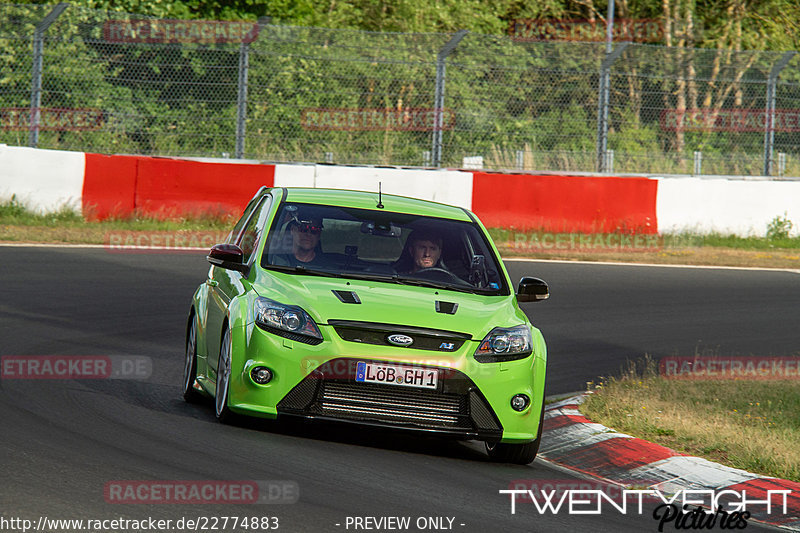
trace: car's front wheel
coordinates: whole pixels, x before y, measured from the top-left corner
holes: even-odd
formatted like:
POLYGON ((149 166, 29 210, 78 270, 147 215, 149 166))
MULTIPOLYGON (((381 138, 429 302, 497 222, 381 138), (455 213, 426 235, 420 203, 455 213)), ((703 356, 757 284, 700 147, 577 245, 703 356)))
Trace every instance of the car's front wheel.
POLYGON ((200 393, 194 389, 194 385, 197 378, 197 361, 196 357, 197 349, 197 330, 195 317, 192 313, 186 340, 186 347, 183 378, 183 396, 186 402, 196 403, 201 397, 200 393))
POLYGON ((232 411, 228 408, 228 397, 231 369, 231 343, 230 330, 226 328, 221 343, 217 369, 217 375, 215 391, 215 411, 217 419, 224 424, 232 421, 233 415, 232 411))

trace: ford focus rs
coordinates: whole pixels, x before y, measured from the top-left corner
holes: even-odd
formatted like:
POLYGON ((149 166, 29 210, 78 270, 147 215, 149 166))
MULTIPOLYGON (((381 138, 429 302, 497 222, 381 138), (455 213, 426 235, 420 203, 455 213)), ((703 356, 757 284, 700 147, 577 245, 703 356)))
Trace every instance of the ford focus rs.
POLYGON ((206 257, 211 264, 208 274, 193 296, 187 324, 183 390, 186 401, 212 396, 217 418, 224 423, 237 414, 270 418, 299 417, 407 430, 460 439, 484 441, 490 457, 498 461, 528 464, 536 457, 542 432, 546 355, 544 339, 517 304, 544 300, 550 295, 546 283, 526 276, 514 287, 485 228, 469 210, 431 202, 377 193, 321 189, 263 188, 252 199, 225 242, 215 245, 206 257))

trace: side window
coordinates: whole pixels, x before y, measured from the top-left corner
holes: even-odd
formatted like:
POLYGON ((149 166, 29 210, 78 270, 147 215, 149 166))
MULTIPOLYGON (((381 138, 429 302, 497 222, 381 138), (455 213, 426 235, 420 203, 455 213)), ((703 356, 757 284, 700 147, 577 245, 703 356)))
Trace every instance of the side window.
POLYGON ((243 252, 243 262, 247 263, 252 255, 257 245, 263 230, 264 224, 263 218, 268 214, 271 201, 271 197, 267 195, 263 197, 261 201, 254 210, 249 220, 244 227, 241 233, 238 243, 243 252))
POLYGON ((234 227, 226 240, 226 243, 233 244, 237 242, 238 237, 253 211, 259 202, 260 198, 253 198, 246 206, 243 214, 234 227))

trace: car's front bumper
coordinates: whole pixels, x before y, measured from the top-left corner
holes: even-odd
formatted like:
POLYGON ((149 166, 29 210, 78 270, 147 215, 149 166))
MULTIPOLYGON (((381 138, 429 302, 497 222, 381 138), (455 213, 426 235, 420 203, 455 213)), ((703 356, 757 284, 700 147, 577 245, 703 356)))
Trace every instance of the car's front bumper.
POLYGON ((250 415, 269 417, 288 415, 398 428, 464 439, 476 439, 491 442, 526 442, 536 439, 543 399, 546 354, 543 340, 537 330, 534 336, 534 354, 522 360, 500 363, 478 363, 472 355, 477 347, 478 341, 466 341, 457 351, 445 352, 356 343, 344 340, 330 326, 320 325, 324 340, 320 344, 312 345, 281 337, 265 331, 252 324, 232 329, 232 373, 229 394, 229 406, 234 411, 250 415), (356 364, 360 361, 390 362, 401 365, 439 368, 439 388, 433 390, 378 384, 357 383, 354 378, 356 364), (274 377, 267 385, 258 385, 248 376, 252 367, 264 365, 270 369, 274 377), (510 408, 510 398, 519 393, 527 394, 532 400, 530 406, 521 413, 510 408))

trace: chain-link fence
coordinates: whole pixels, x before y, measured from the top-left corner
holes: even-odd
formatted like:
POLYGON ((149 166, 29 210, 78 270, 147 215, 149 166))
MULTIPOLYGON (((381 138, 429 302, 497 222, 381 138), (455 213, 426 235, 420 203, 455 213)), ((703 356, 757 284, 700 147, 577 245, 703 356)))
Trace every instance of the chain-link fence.
POLYGON ((675 48, 617 42, 609 55, 603 43, 533 42, 462 32, 455 34, 399 34, 230 22, 162 20, 121 13, 91 10, 70 5, 0 4, 0 143, 97 152, 246 158, 263 160, 461 167, 465 164, 487 169, 800 176, 800 59, 792 53, 675 48))

